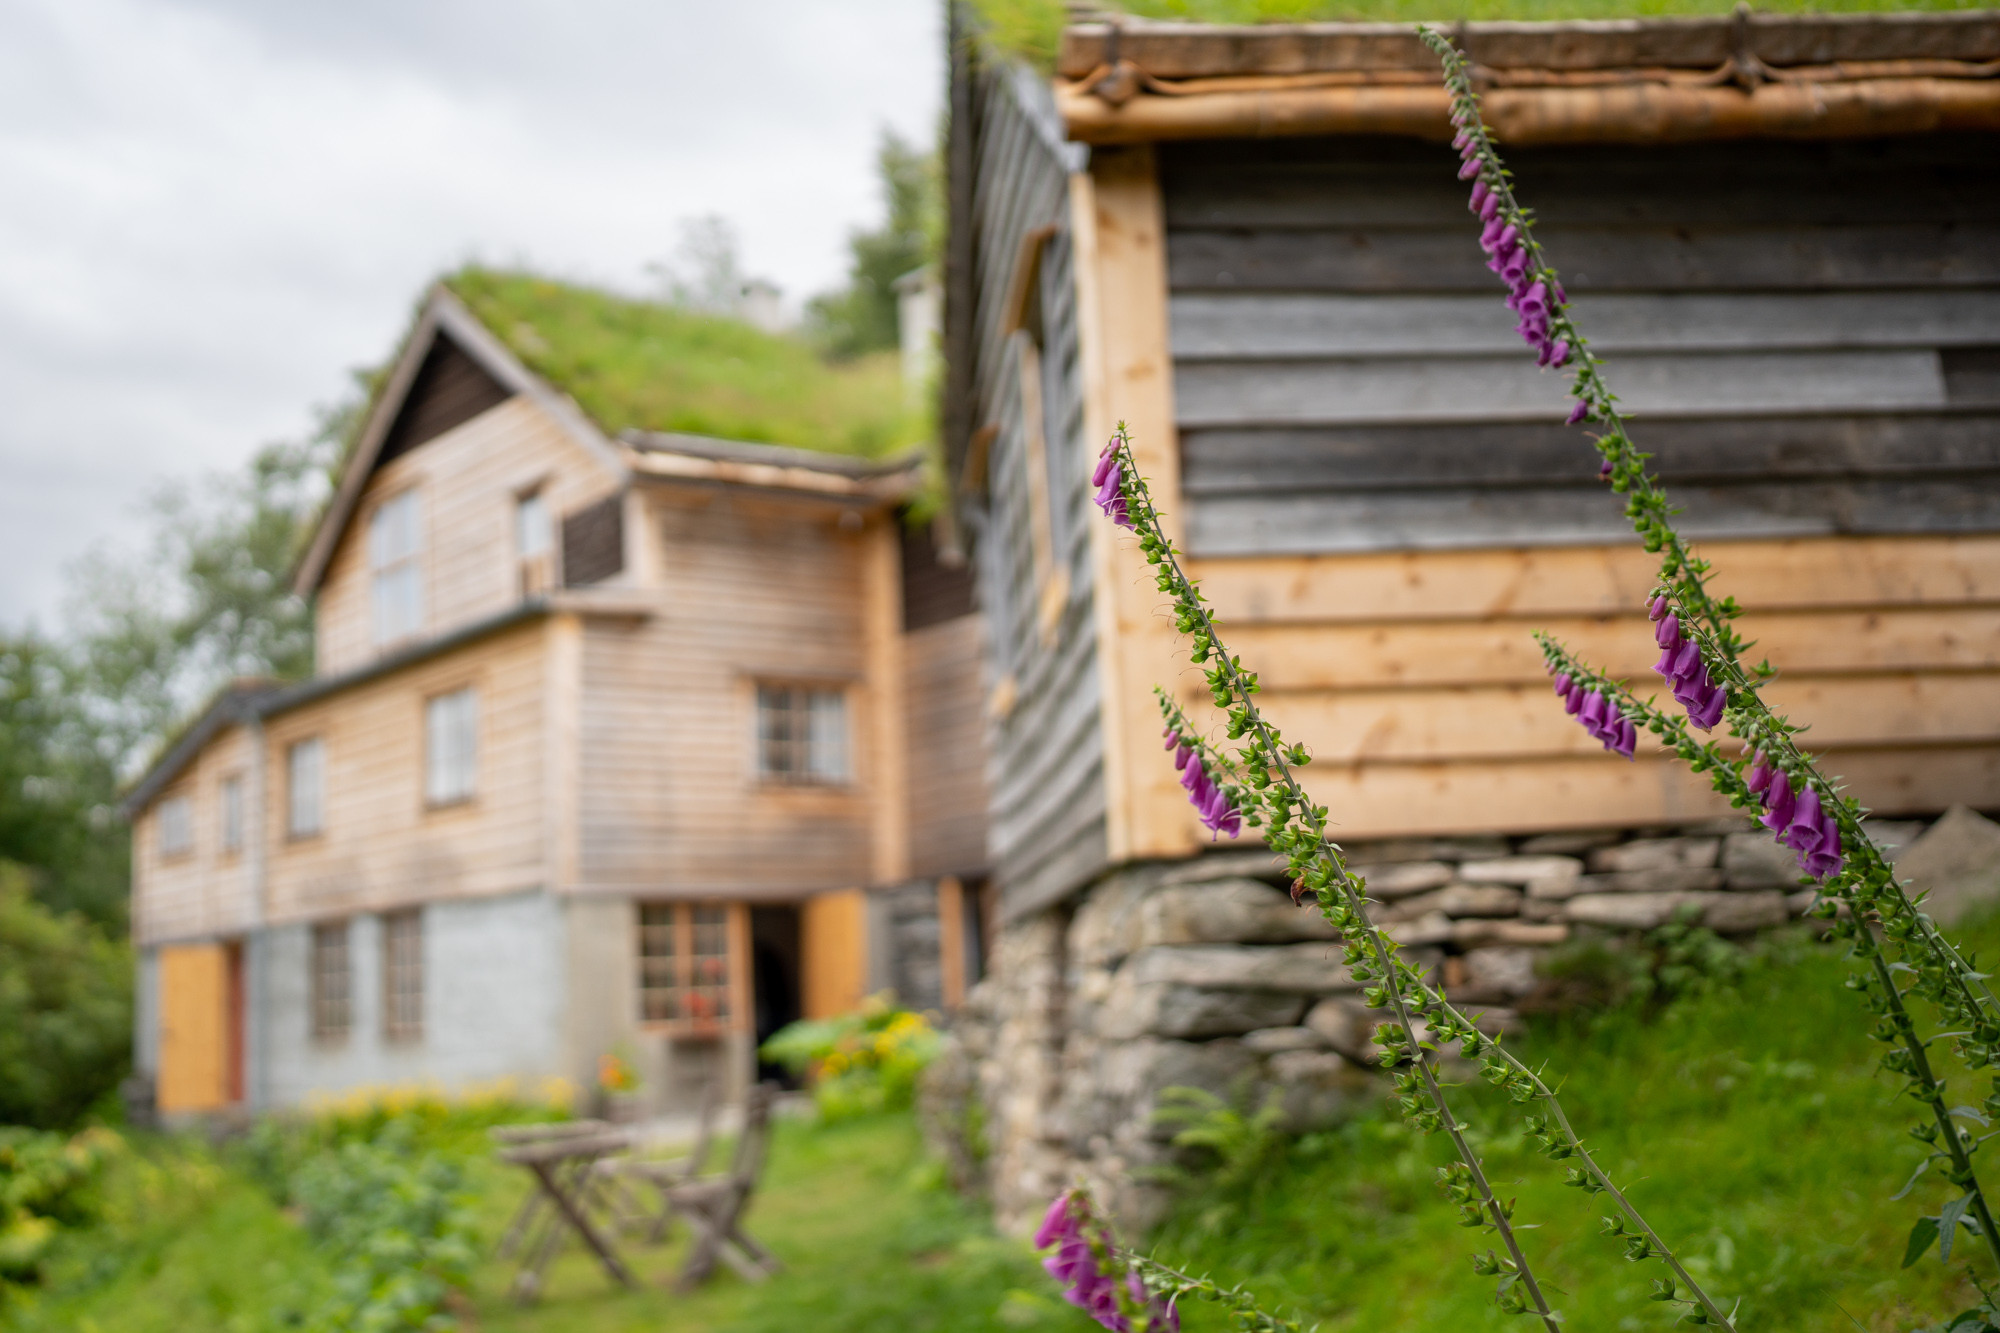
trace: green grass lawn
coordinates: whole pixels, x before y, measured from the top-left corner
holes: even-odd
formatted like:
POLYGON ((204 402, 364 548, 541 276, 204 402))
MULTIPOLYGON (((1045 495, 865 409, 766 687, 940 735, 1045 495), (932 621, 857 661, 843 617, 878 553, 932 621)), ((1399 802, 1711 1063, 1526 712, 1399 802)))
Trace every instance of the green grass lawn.
MULTIPOLYGON (((1920 1153, 1904 1132, 1913 1108, 1892 1104, 1839 961, 1824 947, 1793 940, 1727 987, 1649 1015, 1634 1009, 1540 1025, 1518 1045, 1565 1076, 1573 1119, 1656 1225, 1721 1296, 1742 1302, 1742 1330, 1911 1329, 1954 1311, 1971 1292, 1960 1272, 1929 1256, 1907 1271, 1898 1266, 1910 1222, 1942 1201, 1934 1185, 1892 1202, 1920 1153)), ((994 1236, 981 1211, 944 1191, 908 1116, 888 1115, 831 1125, 782 1121, 750 1226, 789 1266, 776 1280, 752 1286, 725 1272, 688 1298, 668 1290, 681 1248, 628 1246, 642 1289, 618 1290, 579 1248, 562 1254, 539 1304, 520 1308, 505 1297, 512 1267, 488 1260, 478 1270, 465 1327, 491 1333, 761 1330, 1082 1330, 1092 1325, 1060 1303, 1023 1244, 994 1236)), ((1461 1229, 1431 1179, 1445 1152, 1378 1111, 1292 1143, 1248 1194, 1195 1186, 1154 1240, 1163 1259, 1252 1286, 1270 1307, 1287 1307, 1338 1331, 1525 1328, 1497 1312, 1467 1258, 1490 1239, 1461 1229)), ((278 1329, 332 1278, 299 1227, 231 1157, 190 1141, 139 1138, 109 1179, 110 1221, 64 1249, 49 1288, 0 1315, 9 1329, 117 1332, 278 1329)), ((1460 1092, 1497 1182, 1514 1196, 1537 1269, 1556 1286, 1571 1330, 1668 1329, 1672 1312, 1643 1298, 1655 1269, 1627 1264, 1595 1231, 1599 1211, 1524 1143, 1501 1108, 1470 1086, 1460 1092)), ((526 1188, 526 1178, 485 1158, 479 1131, 461 1136, 485 1246, 498 1236, 526 1188)), ((1960 934, 1991 953, 2000 929, 1990 921, 1960 934)), ((1223 1326, 1210 1309, 1188 1310, 1189 1332, 1223 1326)))
MULTIPOLYGON (((1918 1115, 1873 1068, 1881 1048, 1865 1039, 1859 998, 1841 987, 1847 966, 1826 947, 1794 941, 1733 985, 1648 1018, 1636 1010, 1541 1027, 1516 1044, 1518 1053, 1564 1076, 1563 1099, 1578 1129, 1644 1214, 1714 1294, 1741 1302, 1741 1329, 1906 1329, 1937 1321, 1970 1303, 1973 1288, 1932 1253, 1907 1271, 1899 1268, 1910 1224, 1945 1201, 1943 1185, 1927 1182, 1904 1201, 1892 1201, 1923 1154, 1904 1131, 1918 1115)), ((1387 1115, 1370 1115, 1338 1131, 1301 1139, 1249 1195, 1190 1195, 1156 1240, 1161 1259, 1250 1284, 1272 1306, 1298 1309, 1330 1330, 1525 1328, 1491 1304, 1492 1281, 1474 1277, 1468 1256, 1494 1239, 1461 1228, 1432 1180, 1450 1153, 1443 1140, 1421 1138, 1387 1115)), ((1617 1244, 1598 1235, 1599 1202, 1561 1183, 1562 1172, 1525 1141, 1511 1112, 1481 1084, 1461 1088, 1497 1188, 1516 1199, 1531 1264, 1564 1293, 1557 1302, 1571 1329, 1662 1329, 1672 1324, 1664 1308, 1645 1299, 1658 1265, 1626 1263, 1617 1244)), ((1990 955, 2000 931, 1989 921, 1960 934, 1990 955)), ((1956 1101, 1978 1103, 1969 1081, 1956 1101)), ((1961 1258, 1975 1250, 1961 1233, 1961 1258)))

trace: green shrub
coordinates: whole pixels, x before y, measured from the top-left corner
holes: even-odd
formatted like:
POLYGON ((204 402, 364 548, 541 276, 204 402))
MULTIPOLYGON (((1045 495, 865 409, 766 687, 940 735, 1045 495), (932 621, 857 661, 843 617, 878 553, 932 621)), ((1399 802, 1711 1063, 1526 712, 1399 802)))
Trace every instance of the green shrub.
POLYGON ((0 861, 0 1122, 50 1130, 69 1129, 112 1095, 128 1068, 132 1029, 132 964, 129 949, 108 939, 80 916, 53 914, 33 899, 25 870, 0 861))
POLYGON ((19 1127, 0 1126, 0 1296, 8 1286, 39 1283, 50 1248, 64 1230, 86 1227, 96 1221, 103 1207, 99 1187, 105 1160, 121 1143, 110 1130, 91 1129, 73 1138, 19 1127))
POLYGON ((895 1008, 884 996, 871 997, 860 1009, 832 1018, 796 1022, 780 1030, 764 1043, 761 1054, 799 1076, 812 1076, 816 1104, 825 1120, 834 1120, 886 1110, 907 1110, 913 1103, 918 1076, 939 1051, 939 1037, 922 1014, 895 1008))
POLYGON ((445 1307, 452 1292, 468 1287, 477 1256, 462 1169, 443 1155, 414 1149, 411 1132, 393 1126, 374 1142, 351 1141, 308 1159, 292 1179, 292 1191, 308 1231, 337 1265, 334 1293, 306 1318, 307 1328, 328 1330, 437 1330, 457 1326, 445 1307))

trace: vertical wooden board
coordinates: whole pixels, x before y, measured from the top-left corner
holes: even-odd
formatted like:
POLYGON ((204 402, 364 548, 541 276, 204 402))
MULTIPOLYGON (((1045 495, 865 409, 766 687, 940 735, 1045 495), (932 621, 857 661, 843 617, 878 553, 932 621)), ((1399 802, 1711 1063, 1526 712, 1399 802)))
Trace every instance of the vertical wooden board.
POLYGON ((801 912, 801 985, 804 1015, 808 1018, 828 1018, 857 1008, 866 995, 867 961, 866 895, 862 889, 845 889, 819 894, 805 900, 801 912))
POLYGON ((727 905, 728 962, 730 991, 731 1030, 743 1033, 755 1033, 755 1010, 750 910, 746 903, 732 902, 727 905))
POLYGON ((861 776, 870 796, 873 881, 881 885, 905 878, 909 862, 909 796, 907 780, 908 757, 905 704, 907 688, 902 622, 900 563, 895 517, 873 519, 865 539, 862 596, 863 635, 867 677, 862 711, 869 738, 869 771, 861 776))
POLYGON ((941 1004, 948 1010, 955 1010, 963 1004, 966 987, 966 897, 961 880, 947 875, 937 883, 937 911, 939 928, 941 1004))
MULTIPOLYGON (((1086 360, 1086 423, 1092 442, 1105 440, 1119 421, 1129 427, 1136 463, 1145 475, 1170 539, 1179 540, 1180 490, 1166 280, 1165 233, 1153 153, 1144 147, 1093 153, 1088 189, 1078 189, 1077 200, 1088 203, 1094 275, 1080 295, 1092 298, 1095 308, 1080 318, 1087 337, 1094 329, 1097 352, 1086 360)), ((1105 522, 1092 523, 1093 581, 1097 597, 1108 844, 1111 858, 1182 855, 1194 849, 1188 820, 1166 813, 1177 791, 1170 766, 1145 762, 1159 727, 1150 687, 1173 680, 1178 671, 1172 623, 1160 613, 1159 596, 1138 553, 1105 522)), ((1079 269, 1089 262, 1080 244, 1079 269)))
POLYGON ((167 1114, 216 1110, 226 1105, 228 1058, 228 965, 225 948, 217 943, 163 947, 160 951, 160 1053, 156 1097, 159 1110, 167 1114))

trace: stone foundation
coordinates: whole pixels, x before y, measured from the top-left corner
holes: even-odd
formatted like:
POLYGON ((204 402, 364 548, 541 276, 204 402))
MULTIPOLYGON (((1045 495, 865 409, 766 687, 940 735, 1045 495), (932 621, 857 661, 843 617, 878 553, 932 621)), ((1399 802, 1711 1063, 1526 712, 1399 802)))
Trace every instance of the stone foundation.
MULTIPOLYGON (((954 1025, 954 1044, 937 1067, 931 1103, 943 1120, 983 1137, 983 1153, 958 1151, 989 1191, 1004 1229, 1028 1228, 1059 1189, 1082 1178, 1126 1224, 1141 1229, 1158 1217, 1166 1196, 1146 1176, 1172 1156, 1168 1133, 1152 1124, 1162 1089, 1188 1085, 1261 1105, 1274 1092, 1292 1130, 1329 1123, 1380 1087, 1368 1064, 1369 1037, 1380 1019, 1364 1007, 1328 925, 1316 910, 1291 905, 1277 861, 1263 848, 1215 851, 1189 862, 1129 865, 1109 873, 1065 904, 1004 926, 990 967, 954 1025)), ((1782 925, 1810 905, 1791 854, 1745 820, 1689 828, 1537 836, 1415 839, 1347 845, 1350 866, 1365 877, 1379 917, 1415 962, 1440 978, 1453 1001, 1483 1011, 1482 1027, 1501 1030, 1517 1022, 1514 1005, 1541 985, 1537 967, 1545 952, 1582 934, 1632 934, 1658 927, 1691 906, 1700 924, 1732 937, 1782 925)), ((1877 838, 1891 847, 1907 843, 1924 824, 1879 824, 1877 838)))

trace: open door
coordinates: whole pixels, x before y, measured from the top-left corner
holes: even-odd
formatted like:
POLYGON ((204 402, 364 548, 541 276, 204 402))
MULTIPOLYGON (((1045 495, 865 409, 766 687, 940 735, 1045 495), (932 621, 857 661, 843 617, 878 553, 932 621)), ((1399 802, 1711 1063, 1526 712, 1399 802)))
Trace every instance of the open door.
POLYGON ((230 1072, 234 1057, 230 1029, 230 947, 217 943, 162 947, 159 958, 161 1024, 157 1103, 162 1114, 214 1111, 230 1103, 230 1072))
POLYGON ((806 1018, 826 1018, 857 1008, 865 997, 868 975, 866 894, 860 888, 820 893, 806 900, 801 911, 802 976, 803 1010, 806 1018))

